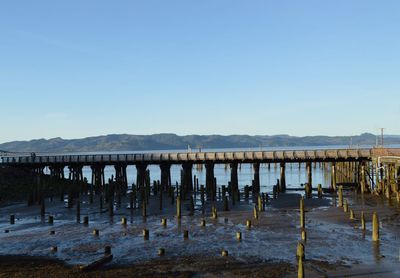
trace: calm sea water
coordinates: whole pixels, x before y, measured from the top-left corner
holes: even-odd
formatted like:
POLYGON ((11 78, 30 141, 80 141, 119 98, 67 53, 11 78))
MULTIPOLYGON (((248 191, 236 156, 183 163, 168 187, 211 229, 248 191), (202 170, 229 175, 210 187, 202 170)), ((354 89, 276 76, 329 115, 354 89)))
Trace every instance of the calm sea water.
MULTIPOLYGON (((298 163, 286 163, 286 182, 288 188, 298 187, 306 182, 307 178, 306 167, 304 163, 299 166, 298 163)), ((280 169, 278 164, 271 164, 269 170, 267 164, 261 164, 260 171, 260 176, 261 188, 263 192, 272 192, 272 185, 275 185, 280 176, 280 169)), ((350 147, 341 145, 339 146, 314 146, 267 148, 249 148, 227 149, 202 149, 203 152, 212 151, 210 152, 229 151, 257 151, 280 150, 305 150, 328 149, 345 149, 350 147)), ((251 164, 242 164, 238 171, 239 187, 242 188, 246 185, 251 185, 254 173, 251 164)), ((324 188, 330 186, 330 171, 325 171, 318 166, 315 169, 313 166, 313 185, 322 184, 324 188)), ((225 166, 225 164, 216 164, 214 170, 218 185, 226 185, 230 180, 230 168, 225 166)), ((181 165, 172 165, 171 170, 171 175, 172 183, 180 182, 180 177, 181 165)), ((151 180, 160 180, 160 169, 158 165, 149 165, 150 174, 151 180)), ((128 184, 136 182, 136 166, 127 166, 128 184)), ((205 184, 205 169, 200 170, 194 165, 192 174, 198 176, 200 184, 205 184)), ((111 152, 114 153, 152 153, 175 152, 187 152, 188 150, 157 150, 153 151, 121 152, 111 152)), ((115 171, 113 166, 107 166, 105 169, 105 177, 107 181, 113 174, 115 177, 115 171)), ((83 174, 90 183, 92 171, 90 167, 83 167, 83 174)), ((350 148, 368 148, 373 146, 353 146, 350 148)), ((68 177, 68 169, 66 168, 65 173, 68 177)), ((191 151, 197 151, 195 148, 191 151)))

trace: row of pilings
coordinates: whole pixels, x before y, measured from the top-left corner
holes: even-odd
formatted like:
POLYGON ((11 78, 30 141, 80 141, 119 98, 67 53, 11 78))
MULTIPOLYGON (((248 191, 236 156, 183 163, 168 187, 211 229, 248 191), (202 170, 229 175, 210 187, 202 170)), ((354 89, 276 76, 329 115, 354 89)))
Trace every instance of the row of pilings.
MULTIPOLYGON (((59 184, 63 184, 58 190, 61 196, 67 194, 75 199, 80 193, 87 192, 90 196, 102 194, 107 201, 109 194, 126 195, 128 191, 127 164, 114 164, 115 174, 106 182, 104 173, 105 165, 97 164, 90 166, 92 171, 91 183, 83 176, 82 169, 84 165, 68 165, 49 166, 50 175, 44 175, 44 166, 34 168, 34 173, 47 181, 60 181, 59 184), (65 175, 64 170, 67 166, 70 174, 65 175)), ((342 162, 326 162, 314 163, 314 167, 320 167, 330 174, 331 182, 328 189, 336 192, 338 185, 348 185, 353 186, 360 192, 372 192, 376 194, 384 194, 389 197, 394 193, 398 192, 398 187, 400 179, 400 168, 395 165, 377 165, 369 161, 346 161, 342 162)), ((199 170, 199 164, 187 163, 182 164, 180 183, 172 184, 170 163, 160 163, 161 179, 151 184, 150 171, 147 164, 136 164, 137 175, 136 180, 132 187, 140 200, 146 200, 150 192, 164 192, 171 196, 175 190, 184 200, 188 199, 195 190, 201 191, 198 178, 192 174, 194 166, 199 170)), ((204 192, 208 200, 216 202, 218 193, 223 188, 217 185, 217 180, 214 174, 215 163, 206 162, 204 166, 206 173, 204 192)), ((235 202, 240 194, 238 179, 238 170, 242 165, 237 162, 227 164, 231 171, 230 180, 224 189, 235 202)), ((256 162, 252 164, 254 177, 251 184, 248 188, 255 197, 261 194, 260 177, 260 162, 256 162)), ((282 162, 278 164, 280 168, 280 178, 273 188, 273 192, 286 192, 286 163, 282 162)), ((313 166, 311 162, 305 163, 307 179, 306 187, 312 192, 313 188, 312 172, 313 166)), ((40 198, 37 189, 33 188, 29 197, 35 201, 40 198)))

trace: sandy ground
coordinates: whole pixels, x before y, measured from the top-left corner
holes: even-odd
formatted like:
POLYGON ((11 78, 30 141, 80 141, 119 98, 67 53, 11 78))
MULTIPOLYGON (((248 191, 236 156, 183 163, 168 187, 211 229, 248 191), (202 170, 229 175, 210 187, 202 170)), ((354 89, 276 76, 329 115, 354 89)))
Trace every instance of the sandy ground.
MULTIPOLYGON (((296 246, 300 238, 299 215, 299 205, 300 194, 288 193, 269 203, 265 212, 261 212, 258 220, 253 219, 251 201, 243 201, 226 212, 222 211, 222 202, 218 203, 218 219, 211 219, 208 205, 203 216, 198 203, 195 215, 191 216, 184 204, 182 220, 178 221, 174 216, 175 208, 165 197, 165 206, 162 211, 158 211, 158 202, 154 199, 148 211, 149 217, 142 219, 140 210, 131 210, 126 207, 127 200, 123 199, 120 206, 116 205, 114 217, 110 218, 107 209, 100 210, 97 202, 90 206, 84 198, 81 207, 81 217, 88 215, 90 219, 89 227, 75 221, 75 209, 65 208, 64 203, 56 200, 47 202, 47 214, 54 215, 55 219, 53 226, 40 218, 38 206, 27 208, 25 204, 15 204, 0 208, 0 277, 39 277, 44 276, 93 277, 141 276, 148 277, 296 277, 296 246), (114 257, 112 262, 95 271, 81 273, 76 266, 87 264, 102 257, 105 244, 111 246, 114 257), (150 240, 144 241, 141 233, 144 228, 150 230, 150 240), (9 225, 9 214, 16 214, 16 225, 9 225), (164 257, 158 257, 157 250, 165 247, 166 253, 164 257), (159 220, 164 217, 168 219, 167 228, 162 227, 159 220), (229 258, 221 257, 221 249, 229 250, 229 258), (253 226, 250 230, 246 228, 245 221, 251 218, 253 226), (121 217, 128 217, 128 225, 124 226, 120 224, 121 217), (243 236, 241 243, 236 240, 235 235, 239 230, 243 236), (183 230, 189 230, 189 240, 183 240, 183 230), (208 224, 203 228, 198 224, 203 217, 208 224), (92 229, 100 230, 99 238, 92 235, 92 229), (50 252, 50 246, 58 246, 58 252, 50 252), (56 231, 53 236, 48 231, 56 231)), ((399 206, 395 201, 389 202, 383 198, 367 195, 363 198, 350 191, 345 196, 356 215, 356 220, 350 220, 349 215, 335 205, 337 200, 326 194, 323 199, 314 198, 305 200, 307 239, 305 246, 305 273, 307 277, 400 277, 400 229, 399 206), (371 241, 371 218, 373 210, 379 214, 381 239, 378 245, 371 241), (365 232, 359 229, 360 222, 359 217, 361 210, 366 214, 367 228, 365 232)))

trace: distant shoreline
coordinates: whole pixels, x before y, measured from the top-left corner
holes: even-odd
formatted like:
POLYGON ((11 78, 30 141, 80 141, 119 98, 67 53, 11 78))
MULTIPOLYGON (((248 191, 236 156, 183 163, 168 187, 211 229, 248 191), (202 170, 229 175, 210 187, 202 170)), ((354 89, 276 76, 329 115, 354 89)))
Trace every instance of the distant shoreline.
MULTIPOLYGON (((180 150, 235 149, 246 149, 251 148, 255 149, 284 148, 289 148, 325 146, 352 146, 356 148, 362 146, 376 146, 380 139, 376 135, 365 133, 357 136, 312 136, 300 137, 285 135, 276 135, 272 136, 260 135, 255 136, 241 135, 231 135, 227 136, 217 135, 193 135, 181 136, 174 134, 132 135, 123 134, 117 135, 109 135, 76 139, 64 139, 60 138, 46 139, 40 139, 28 141, 16 141, 0 144, 0 150, 12 152, 42 152, 47 153, 80 152, 129 151, 136 152, 145 151, 180 150)), ((387 136, 385 139, 385 145, 400 144, 400 136, 387 136)))

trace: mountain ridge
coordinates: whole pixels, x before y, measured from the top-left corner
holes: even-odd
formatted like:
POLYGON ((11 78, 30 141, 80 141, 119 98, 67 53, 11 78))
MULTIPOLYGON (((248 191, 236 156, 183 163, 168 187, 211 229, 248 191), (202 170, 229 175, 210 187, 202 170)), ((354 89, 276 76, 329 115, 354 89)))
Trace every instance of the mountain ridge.
MULTIPOLYGON (((263 147, 315 146, 344 145, 375 145, 378 136, 368 133, 364 133, 360 135, 350 136, 326 136, 322 135, 314 136, 291 136, 286 134, 276 135, 196 135, 198 134, 180 136, 172 133, 162 133, 158 134, 146 135, 112 134, 88 137, 77 139, 64 139, 58 137, 47 139, 42 138, 25 141, 14 141, 0 144, 0 150, 12 152, 78 152, 101 151, 132 151, 185 149, 189 146, 196 148, 210 149, 215 148, 240 148, 263 147)), ((400 136, 396 135, 389 135, 385 137, 385 144, 400 144, 400 136)))

